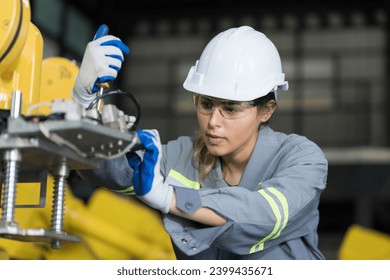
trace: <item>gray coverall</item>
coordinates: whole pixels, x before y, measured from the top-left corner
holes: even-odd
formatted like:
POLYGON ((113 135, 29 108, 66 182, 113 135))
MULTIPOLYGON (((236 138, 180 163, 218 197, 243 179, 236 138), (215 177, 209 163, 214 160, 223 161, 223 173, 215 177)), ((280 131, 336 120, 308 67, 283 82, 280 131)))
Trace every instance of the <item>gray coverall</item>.
MULTIPOLYGON (((318 207, 320 196, 326 185, 328 166, 327 160, 319 147, 305 137, 294 134, 289 135, 273 131, 268 125, 263 125, 253 152, 238 185, 231 188, 223 179, 220 161, 206 177, 203 185, 199 183, 197 170, 194 166, 192 158, 194 138, 183 136, 164 145, 161 166, 161 171, 165 179, 165 183, 173 186, 176 192, 177 208, 190 214, 201 206, 210 208, 229 221, 222 226, 208 226, 167 213, 163 218, 164 226, 171 238, 177 259, 264 259, 268 260, 279 259, 287 260, 292 259, 325 259, 318 247, 318 238, 317 229, 319 221, 318 207)), ((124 158, 101 162, 99 169, 82 172, 82 176, 92 182, 116 191, 130 187, 132 172, 124 158)))

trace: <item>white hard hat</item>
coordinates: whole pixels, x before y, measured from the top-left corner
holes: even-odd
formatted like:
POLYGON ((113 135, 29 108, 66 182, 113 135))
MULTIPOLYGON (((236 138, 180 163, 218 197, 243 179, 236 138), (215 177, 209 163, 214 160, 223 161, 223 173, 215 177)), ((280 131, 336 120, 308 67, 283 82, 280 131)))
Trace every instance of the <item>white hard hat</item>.
POLYGON ((244 26, 236 28, 232 28, 220 33, 209 42, 203 51, 200 58, 190 70, 183 86, 188 91, 217 98, 238 101, 249 101, 266 95, 270 92, 275 92, 280 87, 284 90, 288 90, 288 83, 282 70, 281 60, 278 51, 274 45, 263 33, 259 32, 248 26, 244 26))

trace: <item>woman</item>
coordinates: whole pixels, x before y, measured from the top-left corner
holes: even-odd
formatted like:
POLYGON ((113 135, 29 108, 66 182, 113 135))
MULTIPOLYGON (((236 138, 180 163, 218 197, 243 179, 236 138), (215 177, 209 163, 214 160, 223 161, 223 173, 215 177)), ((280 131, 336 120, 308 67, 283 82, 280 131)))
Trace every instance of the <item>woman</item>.
MULTIPOLYGON (((157 130, 138 130, 138 135, 146 150, 141 154, 102 162, 98 169, 83 172, 83 178, 122 193, 134 194, 146 204, 163 212, 164 226, 172 240, 177 259, 325 259, 318 247, 317 227, 319 220, 318 206, 321 193, 325 189, 328 169, 326 160, 320 148, 314 143, 302 136, 272 131, 268 123, 276 107, 277 89, 288 90, 288 84, 285 80, 278 52, 273 43, 263 34, 246 25, 221 32, 208 43, 200 58, 190 70, 183 87, 193 95, 200 129, 196 137, 183 136, 162 146, 157 130)), ((86 70, 79 75, 90 78, 86 86, 75 85, 73 96, 86 98, 100 76, 86 70)), ((82 64, 87 65, 84 69, 93 69, 97 59, 84 59, 92 56, 87 48, 82 64)), ((97 50, 101 45, 95 44, 97 50)))

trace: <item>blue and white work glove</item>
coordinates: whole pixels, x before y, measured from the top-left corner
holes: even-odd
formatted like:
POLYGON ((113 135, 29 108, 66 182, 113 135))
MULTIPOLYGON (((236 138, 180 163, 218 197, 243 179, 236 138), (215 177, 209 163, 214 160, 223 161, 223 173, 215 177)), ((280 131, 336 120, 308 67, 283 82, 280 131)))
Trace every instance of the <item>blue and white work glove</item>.
POLYGON ((138 130, 137 134, 145 149, 142 159, 134 152, 128 161, 129 165, 133 170, 132 181, 135 193, 139 199, 148 205, 164 213, 168 213, 169 211, 173 193, 173 186, 164 184, 164 179, 160 171, 160 164, 162 155, 161 150, 161 143, 159 134, 157 130, 138 130))
POLYGON ((75 83, 72 93, 72 99, 86 108, 96 96, 94 94, 100 90, 98 84, 114 80, 116 78, 124 60, 124 54, 129 54, 129 48, 118 38, 112 35, 108 35, 109 28, 103 24, 99 28, 95 35, 93 41, 88 42, 75 83))

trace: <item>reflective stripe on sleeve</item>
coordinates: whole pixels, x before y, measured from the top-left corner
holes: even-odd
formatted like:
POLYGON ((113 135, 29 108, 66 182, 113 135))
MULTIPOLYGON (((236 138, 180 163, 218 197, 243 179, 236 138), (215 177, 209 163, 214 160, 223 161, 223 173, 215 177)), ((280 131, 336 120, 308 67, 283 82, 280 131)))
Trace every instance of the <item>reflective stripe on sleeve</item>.
POLYGON ((272 239, 279 237, 282 231, 286 226, 289 219, 289 209, 287 200, 283 194, 275 188, 272 187, 267 189, 276 196, 279 200, 282 206, 283 210, 283 216, 284 218, 283 223, 278 232, 272 239))
POLYGON ((271 188, 262 189, 258 191, 266 200, 269 204, 271 208, 276 220, 275 225, 272 231, 265 237, 257 243, 252 246, 249 253, 251 254, 264 249, 264 243, 268 240, 274 239, 280 236, 281 232, 285 227, 287 223, 289 214, 287 201, 283 194, 274 188, 270 187, 271 188), (275 200, 276 197, 279 200, 280 204, 283 209, 283 216, 281 213, 278 205, 275 200), (272 195, 268 194, 271 193, 272 195), (283 219, 283 224, 282 222, 283 219))
POLYGON ((124 194, 129 196, 133 196, 136 195, 134 190, 134 186, 132 186, 126 189, 120 190, 113 190, 117 193, 124 194))
MULTIPOLYGON (((200 186, 199 182, 190 180, 180 173, 172 169, 169 173, 164 184, 170 185, 174 185, 178 187, 184 187, 196 190, 200 190, 200 186)), ((131 196, 136 195, 134 190, 134 186, 129 187, 129 188, 121 190, 114 190, 115 192, 131 196)))
POLYGON ((174 185, 180 187, 186 187, 191 189, 198 190, 200 189, 200 185, 199 182, 190 180, 180 173, 172 169, 169 172, 168 176, 165 183, 172 185, 174 185), (174 180, 176 181, 171 181, 174 180))

